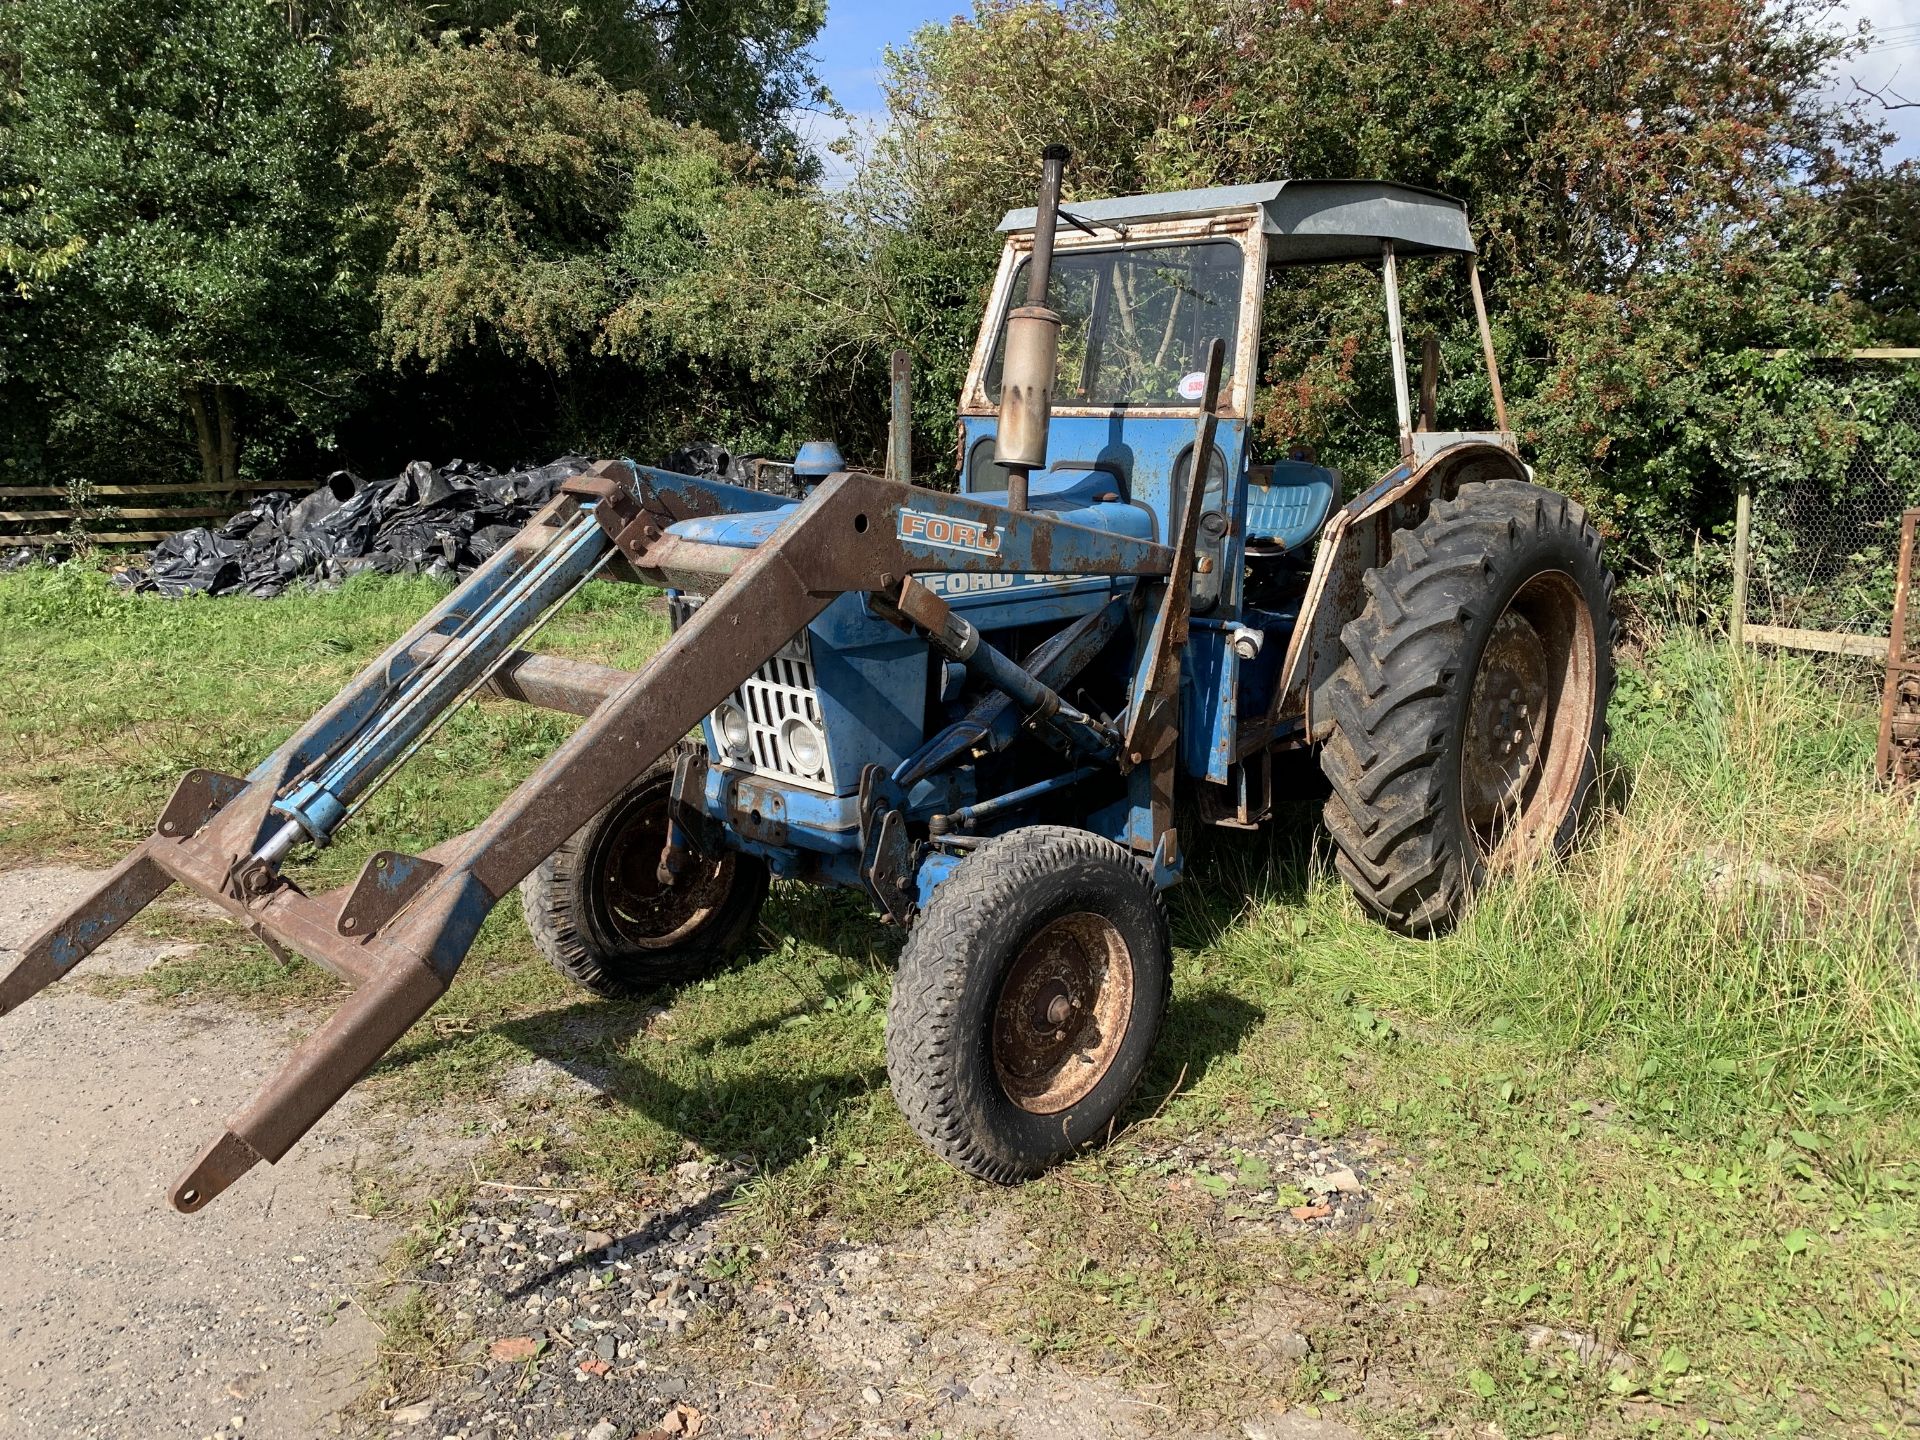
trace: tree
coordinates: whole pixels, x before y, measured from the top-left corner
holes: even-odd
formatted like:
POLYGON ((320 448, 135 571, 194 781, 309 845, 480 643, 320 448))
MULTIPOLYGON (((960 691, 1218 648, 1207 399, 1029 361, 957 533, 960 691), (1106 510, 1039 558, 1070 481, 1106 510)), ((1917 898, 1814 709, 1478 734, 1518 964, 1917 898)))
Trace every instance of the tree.
POLYGON ((396 4, 368 4, 358 0, 310 6, 301 22, 360 60, 405 56, 417 45, 486 45, 511 29, 521 47, 547 70, 562 76, 590 70, 612 90, 641 99, 658 119, 703 128, 725 141, 743 143, 777 171, 811 174, 815 164, 796 139, 786 118, 795 107, 831 104, 812 69, 807 49, 825 20, 825 0, 675 0, 637 4, 632 0, 403 0, 396 4))
POLYGON ((1868 316, 1863 323, 1869 342, 1899 346, 1920 346, 1920 161, 1908 160, 1887 174, 1871 176, 1849 188, 1845 200, 1859 272, 1858 297, 1868 316))
POLYGON ((344 189, 336 161, 343 117, 322 49, 289 33, 283 13, 247 0, 17 0, 0 11, 0 49, 15 83, 0 169, 16 178, 0 201, 0 269, 29 342, 14 352, 19 372, 40 398, 49 431, 83 453, 112 454, 115 435, 133 429, 168 440, 190 428, 205 485, 222 490, 238 483, 247 430, 323 432, 344 403, 356 365, 353 278, 337 234, 344 189))
POLYGON ((770 170, 756 153, 699 128, 661 121, 638 92, 618 90, 592 66, 555 71, 517 25, 473 39, 455 34, 354 65, 343 80, 362 131, 355 157, 367 215, 381 235, 386 254, 375 289, 392 364, 433 372, 493 351, 524 369, 529 384, 565 383, 551 403, 570 412, 570 435, 658 449, 717 435, 755 448, 790 445, 810 423, 845 422, 847 379, 865 369, 877 397, 868 264, 853 229, 811 188, 770 170))
MULTIPOLYGON (((1512 413, 1545 472, 1594 506, 1645 555, 1719 516, 1741 451, 1782 441, 1757 415, 1780 396, 1763 378, 1765 350, 1844 346, 1856 318, 1838 194, 1875 161, 1881 137, 1856 109, 1829 98, 1829 70, 1852 42, 1829 27, 1825 0, 1603 0, 1578 6, 1550 0, 1086 0, 983 0, 971 19, 921 31, 892 64, 893 135, 878 159, 916 237, 984 280, 993 224, 1005 207, 1029 203, 1039 149, 1056 140, 1074 148, 1069 198, 1291 177, 1370 175, 1436 188, 1465 199, 1476 226, 1512 413)), ((1378 469, 1393 449, 1377 278, 1360 271, 1319 271, 1277 280, 1267 311, 1272 335, 1261 424, 1269 443, 1309 439, 1354 470, 1378 469)), ((1491 418, 1458 269, 1407 267, 1409 333, 1434 332, 1444 349, 1442 411, 1485 424, 1491 418)), ((952 317, 939 345, 958 359, 972 313, 952 317)))
POLYGON ((542 64, 529 38, 512 26, 469 43, 455 35, 347 71, 345 93, 363 127, 357 165, 371 222, 384 238, 386 253, 375 291, 394 364, 416 358, 432 369, 475 344, 489 344, 548 368, 563 369, 595 340, 619 292, 606 260, 641 164, 656 154, 699 141, 654 118, 641 96, 617 91, 589 67, 562 75, 542 64))

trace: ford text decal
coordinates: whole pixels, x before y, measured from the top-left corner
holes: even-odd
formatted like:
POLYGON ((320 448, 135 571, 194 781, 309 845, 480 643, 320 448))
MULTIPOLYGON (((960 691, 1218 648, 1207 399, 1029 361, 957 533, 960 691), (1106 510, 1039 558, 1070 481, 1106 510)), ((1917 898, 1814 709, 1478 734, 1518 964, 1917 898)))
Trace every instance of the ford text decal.
POLYGON ((1001 534, 997 527, 991 524, 902 508, 898 513, 897 538, 914 542, 933 547, 987 555, 998 555, 1001 547, 1001 534))
POLYGON ((1078 576, 1070 574, 1022 574, 953 572, 924 574, 915 577, 936 594, 952 597, 1065 584, 1089 580, 1105 583, 1105 576, 1078 576))

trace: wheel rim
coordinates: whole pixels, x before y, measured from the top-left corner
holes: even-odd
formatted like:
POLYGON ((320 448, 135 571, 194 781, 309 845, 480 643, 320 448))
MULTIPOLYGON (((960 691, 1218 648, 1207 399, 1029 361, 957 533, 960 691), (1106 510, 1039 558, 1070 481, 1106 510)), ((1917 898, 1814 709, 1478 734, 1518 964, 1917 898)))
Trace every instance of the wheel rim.
POLYGON ((704 924, 725 900, 733 881, 736 860, 730 852, 711 859, 689 850, 683 874, 671 885, 661 883, 658 872, 669 831, 669 796, 663 787, 633 796, 602 827, 589 860, 589 910, 596 929, 617 948, 659 950, 678 944, 704 924))
POLYGON ((1010 1101, 1033 1114, 1053 1114, 1072 1106, 1092 1091, 1111 1069, 1127 1030, 1133 1007, 1133 967, 1126 943, 1113 923, 1090 912, 1077 912, 1051 921, 1026 940, 1005 977, 993 1014, 992 1045, 995 1074, 1010 1101))
POLYGON ((1596 651, 1592 613, 1572 576, 1557 570, 1533 575, 1519 588, 1493 626, 1476 668, 1461 751, 1460 796, 1463 816, 1483 859, 1508 865, 1551 845, 1579 794, 1591 733, 1596 651))

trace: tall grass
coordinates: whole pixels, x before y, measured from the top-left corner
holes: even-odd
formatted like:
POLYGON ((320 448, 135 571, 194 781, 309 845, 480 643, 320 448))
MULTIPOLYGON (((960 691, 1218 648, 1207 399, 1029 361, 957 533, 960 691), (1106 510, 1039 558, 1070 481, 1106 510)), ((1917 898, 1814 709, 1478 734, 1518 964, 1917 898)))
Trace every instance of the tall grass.
MULTIPOLYGON (((1742 657, 1688 634, 1664 637, 1624 672, 1601 794, 1572 856, 1494 882, 1454 934, 1432 942, 1392 941, 1365 920, 1319 863, 1305 891, 1317 943, 1294 944, 1299 917, 1290 905, 1252 906, 1218 942, 1235 951, 1287 951, 1297 976, 1345 988, 1372 1006, 1529 1037, 1564 1060, 1591 1054, 1642 1089, 1670 1094, 1680 1114, 1708 1125, 1741 1117, 1758 1095, 1888 1114, 1920 1095, 1920 810, 1872 780, 1872 713, 1859 696, 1800 659, 1742 657)), ((1266 856, 1249 851, 1222 888, 1260 893, 1266 856)))

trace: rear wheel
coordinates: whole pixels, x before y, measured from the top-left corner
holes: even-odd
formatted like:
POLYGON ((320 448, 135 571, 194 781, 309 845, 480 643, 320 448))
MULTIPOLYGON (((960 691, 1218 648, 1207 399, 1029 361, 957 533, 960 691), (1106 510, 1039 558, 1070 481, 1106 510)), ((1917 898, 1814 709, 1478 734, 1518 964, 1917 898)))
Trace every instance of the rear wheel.
POLYGON ((895 1097, 912 1126, 934 1151, 963 1172, 1002 1183, 1028 1178, 1106 1132, 1138 1082, 1166 1011, 1172 977, 1165 909, 1148 875, 1128 852, 1104 838, 1066 827, 1032 826, 989 841, 941 885, 909 938, 893 988, 887 1027, 888 1069, 895 1097))
POLYGON ((1333 791, 1324 809, 1340 872, 1367 907, 1396 930, 1428 936, 1450 925, 1487 873, 1569 845, 1594 779, 1614 677, 1610 576, 1597 533, 1571 499, 1529 483, 1501 480, 1462 486, 1456 498, 1435 503, 1422 524, 1396 535, 1391 559, 1365 576, 1366 605, 1341 633, 1348 655, 1324 692, 1334 725, 1321 759, 1333 791))
POLYGON ((670 884, 661 883, 659 868, 667 838, 674 765, 670 757, 654 764, 522 883, 522 909, 536 945, 560 973, 593 992, 615 998, 631 998, 706 975, 735 957, 750 941, 768 886, 768 870, 758 858, 726 850, 713 857, 689 852, 682 873, 670 884))

